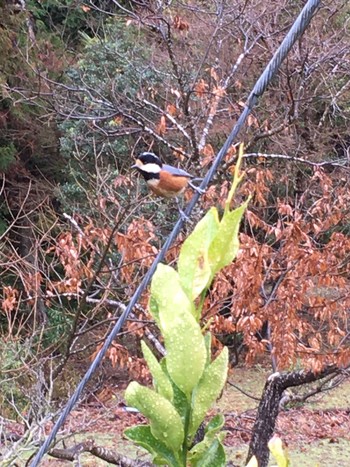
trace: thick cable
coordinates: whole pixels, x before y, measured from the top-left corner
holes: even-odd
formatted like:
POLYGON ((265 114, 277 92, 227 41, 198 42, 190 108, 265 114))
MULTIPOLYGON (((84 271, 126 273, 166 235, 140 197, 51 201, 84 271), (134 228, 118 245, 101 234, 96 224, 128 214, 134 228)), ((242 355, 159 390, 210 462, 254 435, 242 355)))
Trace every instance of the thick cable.
MULTIPOLYGON (((246 105, 230 134, 214 160, 212 165, 208 171, 200 186, 201 189, 205 190, 216 172, 225 155, 240 131, 243 127, 248 116, 255 105, 266 89, 268 85, 298 38, 303 34, 320 5, 320 0, 308 0, 301 12, 267 66, 257 81, 247 100, 246 105)), ((110 333, 107 337, 103 346, 97 355, 66 405, 47 438, 40 448, 32 462, 30 463, 30 467, 37 467, 44 455, 49 449, 57 434, 70 412, 80 397, 87 383, 94 373, 106 353, 112 342, 120 331, 125 321, 150 281, 158 265, 164 258, 168 250, 180 231, 185 220, 180 216, 173 229, 149 270, 136 290, 127 307, 123 312, 110 333)), ((185 215, 189 217, 200 196, 201 193, 195 192, 185 211, 185 215)))

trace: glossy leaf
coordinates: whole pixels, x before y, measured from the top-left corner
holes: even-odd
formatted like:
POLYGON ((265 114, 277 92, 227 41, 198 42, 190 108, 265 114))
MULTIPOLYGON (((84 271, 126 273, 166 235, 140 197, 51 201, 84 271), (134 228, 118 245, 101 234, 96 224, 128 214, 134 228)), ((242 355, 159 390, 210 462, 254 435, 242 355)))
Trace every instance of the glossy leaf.
POLYGON ((175 452, 180 449, 184 438, 184 433, 182 421, 178 413, 172 404, 165 398, 151 389, 142 386, 136 382, 131 382, 128 387, 125 393, 125 398, 128 404, 136 408, 149 419, 152 434, 156 438, 167 446, 167 447, 175 452))
POLYGON ((191 464, 200 460, 204 456, 206 451, 210 449, 211 446, 216 438, 221 444, 225 436, 224 432, 219 433, 222 428, 224 424, 224 418, 222 414, 218 414, 211 419, 207 426, 205 430, 205 434, 204 439, 193 447, 189 453, 189 457, 191 461, 191 464))
POLYGON ((173 393, 173 398, 172 402, 177 411, 181 417, 184 423, 185 418, 190 406, 190 404, 187 397, 186 396, 171 379, 167 369, 166 366, 166 360, 164 357, 161 362, 161 366, 164 372, 167 374, 172 385, 173 393))
POLYGON ((154 319, 158 326, 159 328, 159 311, 157 302, 153 296, 151 295, 149 303, 149 310, 154 319))
POLYGON ((220 223, 217 233, 210 246, 209 253, 209 262, 213 276, 224 267, 231 263, 236 256, 239 249, 239 236, 238 238, 240 224, 241 220, 249 201, 248 199, 247 201, 233 211, 229 211, 225 213, 220 223))
POLYGON ((185 241, 182 246, 178 262, 178 269, 182 286, 191 300, 195 300, 208 285, 212 277, 212 271, 210 266, 208 253, 210 245, 218 230, 219 224, 218 214, 216 208, 211 208, 204 217, 200 220, 191 234, 185 241))
POLYGON ((216 434, 218 432, 223 428, 225 420, 223 415, 221 414, 217 414, 210 420, 206 428, 206 433, 212 435, 212 434, 216 434))
POLYGON ((192 457, 190 459, 190 466, 195 467, 224 467, 226 464, 226 458, 224 449, 222 444, 218 438, 214 438, 207 446, 207 444, 199 451, 192 457))
POLYGON ((200 381, 194 392, 192 399, 192 414, 189 432, 190 436, 194 436, 206 413, 219 396, 226 382, 228 367, 228 350, 225 346, 219 356, 206 368, 200 381))
POLYGON ((173 313, 176 313, 180 310, 186 311, 195 316, 194 304, 190 300, 182 287, 179 274, 172 267, 159 263, 152 280, 151 285, 150 312, 160 327, 160 319, 159 315, 161 310, 168 310, 173 313))
POLYGON ((151 293, 158 306, 158 316, 160 329, 164 338, 166 351, 166 364, 168 372, 171 378, 183 393, 184 392, 188 398, 192 391, 199 381, 203 373, 206 361, 206 351, 204 339, 199 325, 192 313, 192 305, 182 288, 179 281, 179 277, 176 271, 170 267, 160 264, 157 269, 152 281, 151 289, 151 293))
POLYGON ((275 435, 270 440, 268 444, 269 449, 271 453, 277 462, 278 467, 288 467, 290 463, 289 464, 289 459, 287 454, 283 447, 283 445, 282 441, 279 437, 275 435))
POLYGON ((136 443, 140 446, 144 448, 151 453, 153 462, 159 465, 165 464, 176 467, 181 464, 178 461, 177 456, 163 443, 153 436, 150 425, 140 425, 134 427, 128 428, 124 431, 124 435, 130 440, 136 443))
POLYGON ((141 345, 143 354, 153 378, 153 382, 157 392, 163 396, 171 402, 173 398, 173 392, 172 385, 168 376, 164 372, 160 364, 157 359, 149 348, 144 341, 141 341, 141 345))

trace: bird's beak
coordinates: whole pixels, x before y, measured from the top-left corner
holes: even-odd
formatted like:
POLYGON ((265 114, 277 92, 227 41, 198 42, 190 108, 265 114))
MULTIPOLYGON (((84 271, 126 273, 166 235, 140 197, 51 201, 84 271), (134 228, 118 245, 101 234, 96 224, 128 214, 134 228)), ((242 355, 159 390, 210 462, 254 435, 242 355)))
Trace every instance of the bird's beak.
POLYGON ((141 165, 142 167, 142 164, 140 160, 138 159, 136 159, 136 163, 131 166, 131 169, 136 169, 140 167, 141 165))

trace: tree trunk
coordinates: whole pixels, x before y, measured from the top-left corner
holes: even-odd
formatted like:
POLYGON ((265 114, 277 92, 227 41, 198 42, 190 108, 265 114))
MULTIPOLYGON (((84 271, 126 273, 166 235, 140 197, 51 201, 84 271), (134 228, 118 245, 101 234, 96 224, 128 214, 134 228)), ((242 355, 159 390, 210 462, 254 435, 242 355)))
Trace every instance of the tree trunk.
POLYGON ((259 467, 267 467, 269 459, 269 454, 268 443, 272 436, 275 428, 276 420, 278 415, 280 403, 283 393, 287 388, 297 386, 316 381, 340 370, 339 368, 333 366, 329 366, 319 373, 307 372, 303 371, 283 373, 275 373, 270 376, 267 381, 264 388, 262 397, 259 406, 256 420, 254 426, 247 459, 247 464, 252 456, 256 456, 259 467))

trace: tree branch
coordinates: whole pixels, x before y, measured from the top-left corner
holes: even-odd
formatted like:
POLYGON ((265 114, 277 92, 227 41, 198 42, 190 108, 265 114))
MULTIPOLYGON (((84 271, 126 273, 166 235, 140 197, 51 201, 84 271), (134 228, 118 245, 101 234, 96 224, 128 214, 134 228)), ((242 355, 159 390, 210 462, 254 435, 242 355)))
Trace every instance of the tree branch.
POLYGON ((132 459, 122 455, 112 450, 97 446, 93 440, 89 440, 78 444, 70 448, 54 448, 47 453, 52 457, 73 462, 77 460, 80 454, 87 452, 111 464, 123 467, 141 467, 152 466, 152 463, 132 459))
POLYGON ((340 373, 342 370, 334 366, 328 366, 318 373, 303 370, 284 373, 275 373, 270 376, 267 381, 264 388, 263 393, 259 407, 257 417, 253 429, 253 434, 250 443, 247 459, 247 464, 253 455, 257 458, 259 467, 267 467, 269 459, 269 454, 268 443, 273 434, 280 406, 280 402, 284 391, 288 388, 298 386, 319 380, 329 375, 340 373))

